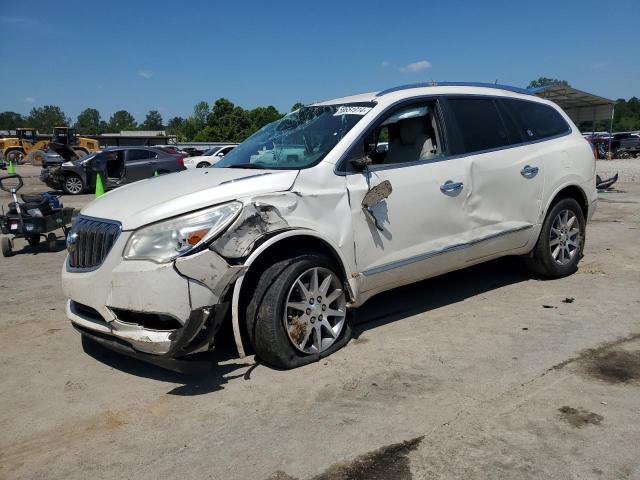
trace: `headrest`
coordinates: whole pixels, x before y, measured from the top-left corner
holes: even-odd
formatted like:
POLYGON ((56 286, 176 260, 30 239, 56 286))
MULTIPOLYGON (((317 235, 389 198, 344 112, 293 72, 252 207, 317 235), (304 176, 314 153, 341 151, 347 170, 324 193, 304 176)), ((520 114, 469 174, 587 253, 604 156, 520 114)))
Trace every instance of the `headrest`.
POLYGON ((415 117, 404 120, 398 121, 399 134, 400 142, 406 145, 411 145, 415 144, 418 137, 423 131, 424 127, 424 117, 415 117))

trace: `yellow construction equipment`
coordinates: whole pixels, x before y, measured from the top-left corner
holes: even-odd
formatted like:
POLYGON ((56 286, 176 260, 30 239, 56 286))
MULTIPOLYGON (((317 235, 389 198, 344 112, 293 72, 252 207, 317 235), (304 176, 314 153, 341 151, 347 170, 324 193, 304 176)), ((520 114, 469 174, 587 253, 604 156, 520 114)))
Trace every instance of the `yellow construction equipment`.
POLYGON ((99 150, 98 141, 88 138, 77 136, 74 129, 70 127, 55 127, 52 138, 39 140, 36 130, 32 128, 17 128, 15 137, 0 138, 0 151, 4 162, 18 164, 28 162, 34 165, 42 165, 48 151, 54 151, 67 160, 71 160, 99 150))

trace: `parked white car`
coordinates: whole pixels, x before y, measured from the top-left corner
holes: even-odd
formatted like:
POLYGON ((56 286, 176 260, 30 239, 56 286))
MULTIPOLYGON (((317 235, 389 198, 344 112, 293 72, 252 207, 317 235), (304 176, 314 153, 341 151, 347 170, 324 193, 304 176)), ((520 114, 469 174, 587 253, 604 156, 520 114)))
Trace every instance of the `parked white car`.
POLYGON ((220 160, 237 146, 237 144, 230 144, 228 145, 221 145, 213 147, 204 152, 201 156, 186 157, 184 161, 184 165, 187 169, 198 168, 206 168, 212 166, 220 160))
POLYGON ((69 254, 61 275, 69 319, 83 335, 124 353, 155 362, 213 348, 216 333, 224 322, 231 322, 239 355, 252 351, 268 364, 282 368, 294 368, 333 353, 351 338, 350 311, 377 293, 505 255, 521 255, 538 275, 554 279, 574 273, 583 254, 586 223, 596 208, 595 161, 592 152, 573 123, 557 105, 517 89, 493 85, 427 84, 406 86, 309 105, 260 130, 211 167, 143 180, 108 193, 85 206, 67 238, 69 254))

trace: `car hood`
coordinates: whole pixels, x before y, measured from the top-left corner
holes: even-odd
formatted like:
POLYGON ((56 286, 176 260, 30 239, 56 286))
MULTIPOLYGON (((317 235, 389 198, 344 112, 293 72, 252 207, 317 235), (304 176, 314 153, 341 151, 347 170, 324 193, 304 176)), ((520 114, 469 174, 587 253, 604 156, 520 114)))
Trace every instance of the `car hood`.
POLYGON ((81 215, 120 221, 124 230, 130 230, 151 223, 210 206, 252 195, 288 190, 294 182, 299 170, 270 170, 215 168, 190 170, 154 177, 127 185, 111 191, 93 201, 82 209, 81 215))

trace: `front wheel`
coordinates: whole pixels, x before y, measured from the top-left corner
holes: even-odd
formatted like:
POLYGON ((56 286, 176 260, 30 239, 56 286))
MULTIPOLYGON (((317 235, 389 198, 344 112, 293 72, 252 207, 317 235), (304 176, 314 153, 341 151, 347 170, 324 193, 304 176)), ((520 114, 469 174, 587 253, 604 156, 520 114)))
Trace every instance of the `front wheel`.
POLYGON ((81 194, 84 190, 84 182, 80 176, 73 174, 66 176, 63 183, 63 189, 65 193, 72 195, 76 195, 81 194))
POLYGON ((206 168, 210 166, 210 164, 204 161, 199 163, 196 166, 196 168, 206 168))
POLYGON ((527 260, 527 264, 533 272, 547 278, 560 278, 570 275, 576 271, 579 262, 582 257, 584 248, 586 223, 582 209, 576 200, 572 198, 564 198, 556 203, 549 211, 543 224, 536 246, 527 260))
POLYGON ((347 317, 345 292, 339 271, 331 260, 323 255, 313 253, 299 255, 276 262, 262 272, 246 309, 246 321, 249 338, 258 357, 267 363, 280 368, 294 368, 315 361, 332 353, 344 345, 350 338, 351 330, 347 317))
POLYGON ((15 165, 22 164, 24 159, 24 154, 22 151, 18 150, 11 150, 13 151, 9 151, 6 155, 6 163, 12 163, 15 165))

